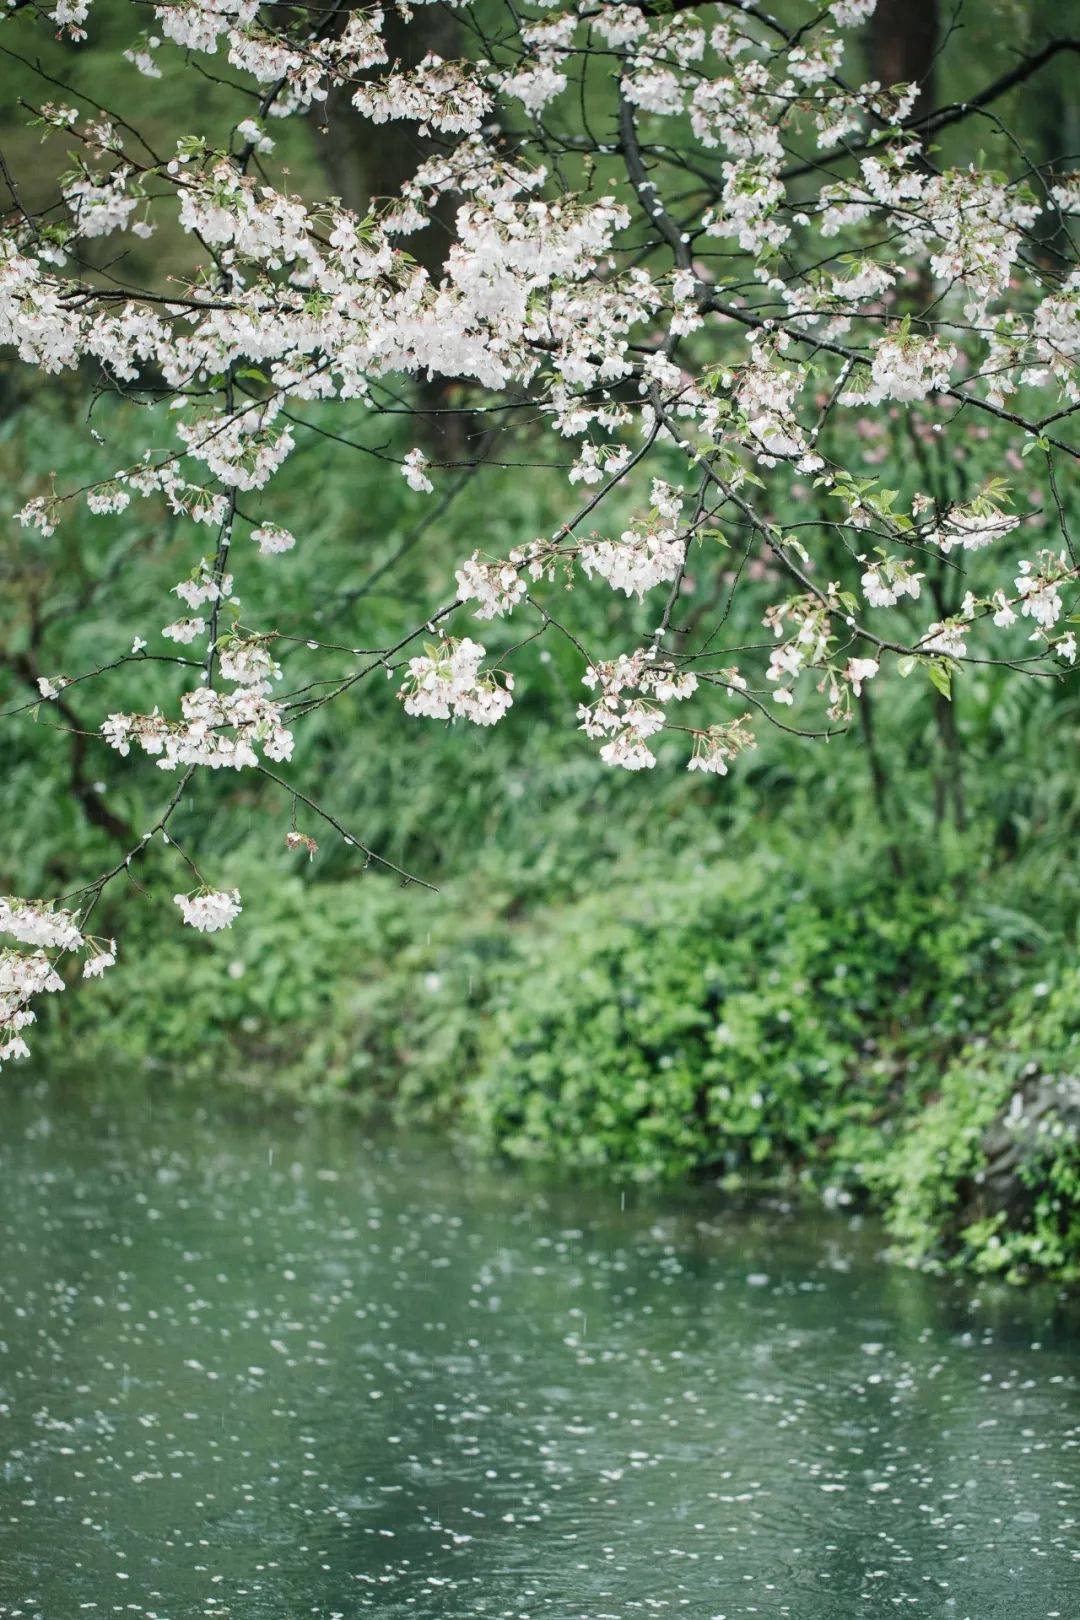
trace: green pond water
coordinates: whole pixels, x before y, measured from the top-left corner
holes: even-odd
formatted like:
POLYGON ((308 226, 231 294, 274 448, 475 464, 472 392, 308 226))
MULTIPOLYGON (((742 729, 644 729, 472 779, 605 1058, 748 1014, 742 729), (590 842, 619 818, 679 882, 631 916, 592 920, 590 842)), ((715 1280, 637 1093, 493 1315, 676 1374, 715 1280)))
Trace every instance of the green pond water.
POLYGON ((730 1211, 708 1189, 677 1198, 562 1185, 460 1163, 438 1146, 375 1139, 336 1116, 301 1118, 242 1098, 5 1082, 0 1108, 0 1616, 65 1620, 110 1616, 455 1620, 637 1620, 638 1615, 819 1620, 905 1615, 960 1620, 1078 1620, 1080 1601, 1080 1319, 1055 1292, 1019 1294, 924 1278, 883 1264, 879 1231, 846 1215, 730 1211))

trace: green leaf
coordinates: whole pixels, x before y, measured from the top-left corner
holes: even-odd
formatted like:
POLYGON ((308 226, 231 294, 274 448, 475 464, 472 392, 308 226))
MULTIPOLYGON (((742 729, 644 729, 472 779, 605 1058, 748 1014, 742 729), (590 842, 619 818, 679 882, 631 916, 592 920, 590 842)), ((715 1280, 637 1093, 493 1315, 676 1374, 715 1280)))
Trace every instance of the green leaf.
POLYGON ((949 664, 935 659, 927 664, 927 673, 931 683, 938 692, 951 702, 951 670, 949 664))

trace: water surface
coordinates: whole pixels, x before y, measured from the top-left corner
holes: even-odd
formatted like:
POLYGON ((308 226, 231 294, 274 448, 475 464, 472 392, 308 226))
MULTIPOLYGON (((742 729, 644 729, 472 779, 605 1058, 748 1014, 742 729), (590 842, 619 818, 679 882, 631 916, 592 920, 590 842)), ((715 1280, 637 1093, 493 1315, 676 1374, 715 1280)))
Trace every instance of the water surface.
POLYGON ((621 1620, 686 1614, 696 1620, 831 1620, 911 1614, 953 1620, 1075 1620, 1080 1613, 1080 1373, 1076 1314, 1053 1293, 1009 1294, 920 1277, 882 1264, 879 1233, 849 1217, 727 1212, 710 1192, 676 1199, 561 1186, 459 1163, 438 1146, 375 1140, 335 1117, 303 1118, 234 1097, 51 1085, 0 1093, 0 1617, 76 1620, 82 1615, 252 1619, 621 1620))

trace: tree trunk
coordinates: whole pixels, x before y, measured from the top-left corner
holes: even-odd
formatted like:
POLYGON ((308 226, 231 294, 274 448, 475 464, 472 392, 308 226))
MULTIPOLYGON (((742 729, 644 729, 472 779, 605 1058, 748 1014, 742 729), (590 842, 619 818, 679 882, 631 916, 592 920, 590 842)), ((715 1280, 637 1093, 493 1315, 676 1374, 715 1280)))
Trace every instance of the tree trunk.
MULTIPOLYGON (((405 120, 377 128, 353 109, 348 86, 333 90, 322 108, 318 110, 320 151, 329 182, 344 204, 362 215, 379 202, 397 197, 405 181, 411 178, 420 164, 440 149, 435 139, 418 135, 415 124, 405 120)), ((388 9, 383 35, 391 62, 405 71, 414 68, 429 52, 450 60, 458 54, 458 32, 455 18, 439 6, 420 6, 407 24, 393 7, 388 9)), ((453 207, 444 198, 438 205, 432 225, 409 238, 408 252, 434 276, 441 270, 452 233, 453 207)))
POLYGON ((869 53, 872 74, 886 86, 902 83, 918 83, 921 89, 913 111, 915 117, 933 110, 936 94, 935 56, 939 30, 938 0, 879 0, 870 22, 869 53))

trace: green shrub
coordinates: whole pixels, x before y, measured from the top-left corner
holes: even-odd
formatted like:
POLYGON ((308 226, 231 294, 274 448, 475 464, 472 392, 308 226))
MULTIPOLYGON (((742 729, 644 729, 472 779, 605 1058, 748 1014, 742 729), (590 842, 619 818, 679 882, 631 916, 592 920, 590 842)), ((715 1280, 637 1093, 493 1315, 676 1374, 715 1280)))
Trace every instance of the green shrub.
POLYGON ((1068 968, 1053 987, 1040 983, 1021 995, 996 1033, 970 1043, 942 1073, 939 1097, 915 1116, 871 1179, 901 1253, 928 1264, 959 1266, 1015 1278, 1037 1270, 1071 1278, 1080 1275, 1080 998, 1080 969, 1068 968))
POLYGON ((913 893, 884 899, 870 886, 791 891, 783 866, 762 861, 749 870, 730 862, 675 880, 622 885, 541 919, 529 957, 502 977, 479 1071, 467 1090, 466 1115, 486 1145, 514 1156, 609 1168, 636 1178, 673 1178, 700 1171, 774 1177, 826 1165, 855 1175, 863 1152, 900 1107, 909 1071, 928 1055, 956 1046, 991 994, 995 968, 978 923, 959 921, 949 898, 913 893), (977 950, 988 956, 975 972, 977 950))

